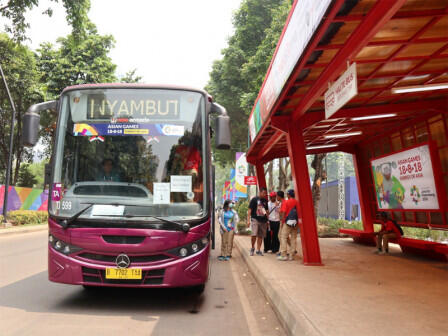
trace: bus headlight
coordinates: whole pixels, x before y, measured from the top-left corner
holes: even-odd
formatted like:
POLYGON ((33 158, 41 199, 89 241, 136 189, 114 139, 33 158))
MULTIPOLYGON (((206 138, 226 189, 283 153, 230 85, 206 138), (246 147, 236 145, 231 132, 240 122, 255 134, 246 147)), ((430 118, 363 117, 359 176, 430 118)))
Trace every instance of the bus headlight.
POLYGON ((192 255, 204 249, 208 244, 208 235, 205 237, 201 238, 201 239, 180 247, 167 251, 167 253, 178 256, 182 258, 192 255))
POLYGON ((182 257, 184 257, 188 255, 188 250, 184 247, 179 250, 179 255, 182 257))
POLYGON ((56 242, 54 246, 57 250, 61 250, 62 246, 61 240, 60 242, 59 240, 57 241, 56 242))
POLYGON ((51 246, 58 251, 66 255, 81 251, 83 249, 82 248, 75 246, 69 244, 61 240, 57 239, 57 238, 50 234, 48 239, 51 246))

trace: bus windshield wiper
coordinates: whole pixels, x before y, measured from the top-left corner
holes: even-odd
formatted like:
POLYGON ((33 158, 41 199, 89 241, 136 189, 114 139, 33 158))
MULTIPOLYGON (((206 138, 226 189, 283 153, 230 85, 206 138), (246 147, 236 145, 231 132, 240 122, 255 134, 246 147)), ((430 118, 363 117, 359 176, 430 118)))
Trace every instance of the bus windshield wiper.
MULTIPOLYGON (((140 215, 125 214, 121 215, 105 215, 108 217, 123 217, 127 218, 140 217, 146 217, 153 218, 166 223, 172 224, 176 226, 181 229, 182 232, 188 233, 190 229, 190 225, 187 223, 181 223, 163 218, 161 217, 150 215, 140 215)), ((68 224, 77 218, 89 208, 94 205, 101 205, 124 206, 129 206, 150 207, 146 205, 135 205, 123 204, 115 202, 111 203, 81 203, 84 204, 89 204, 89 206, 84 209, 68 219, 67 218, 68 224)))
POLYGON ((72 216, 66 219, 64 219, 59 223, 62 227, 62 228, 66 229, 69 225, 86 211, 92 207, 96 203, 81 203, 83 204, 87 204, 89 205, 72 216))
MULTIPOLYGON (((146 217, 153 218, 166 223, 173 224, 180 228, 183 232, 188 233, 190 229, 190 225, 187 223, 181 223, 174 221, 166 219, 165 219, 161 217, 150 215, 136 215, 126 214, 122 216, 117 216, 120 217, 130 218, 139 217, 146 217)), ((112 216, 115 217, 115 215, 112 216)))

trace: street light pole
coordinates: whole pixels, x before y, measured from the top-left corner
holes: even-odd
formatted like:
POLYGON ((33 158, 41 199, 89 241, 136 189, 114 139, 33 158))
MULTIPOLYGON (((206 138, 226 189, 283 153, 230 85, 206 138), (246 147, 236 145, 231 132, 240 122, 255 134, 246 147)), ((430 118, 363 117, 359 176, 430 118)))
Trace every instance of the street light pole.
POLYGON ((12 159, 14 135, 14 130, 16 113, 15 106, 12 99, 2 68, 0 63, 0 73, 2 77, 4 85, 6 89, 12 110, 11 123, 10 130, 9 151, 9 155, 7 165, 5 184, 4 198, 3 207, 3 222, 6 223, 7 221, 6 217, 7 213, 8 198, 8 194, 10 182, 11 169, 12 163, 12 159))

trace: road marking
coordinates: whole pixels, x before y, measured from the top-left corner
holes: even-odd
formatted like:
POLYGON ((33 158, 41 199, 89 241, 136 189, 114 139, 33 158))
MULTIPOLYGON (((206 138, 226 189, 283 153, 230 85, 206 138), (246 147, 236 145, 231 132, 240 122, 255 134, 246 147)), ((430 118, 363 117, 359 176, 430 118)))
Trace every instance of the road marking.
POLYGON ((258 327, 258 324, 250 305, 249 301, 243 287, 242 283, 239 278, 237 269, 233 260, 231 260, 229 264, 230 264, 231 271, 241 304, 249 327, 249 332, 251 336, 261 336, 261 333, 258 327))

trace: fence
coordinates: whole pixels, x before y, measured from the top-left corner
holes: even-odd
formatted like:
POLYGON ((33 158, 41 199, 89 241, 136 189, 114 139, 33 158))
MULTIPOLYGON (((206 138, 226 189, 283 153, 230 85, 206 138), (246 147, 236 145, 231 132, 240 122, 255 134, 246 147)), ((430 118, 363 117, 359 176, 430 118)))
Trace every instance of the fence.
MULTIPOLYGON (((8 194, 8 202, 7 211, 20 210, 35 210, 46 211, 48 204, 48 190, 37 189, 21 187, 10 186, 8 194)), ((5 186, 0 184, 0 214, 3 210, 3 206, 5 186)))

